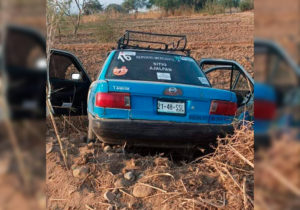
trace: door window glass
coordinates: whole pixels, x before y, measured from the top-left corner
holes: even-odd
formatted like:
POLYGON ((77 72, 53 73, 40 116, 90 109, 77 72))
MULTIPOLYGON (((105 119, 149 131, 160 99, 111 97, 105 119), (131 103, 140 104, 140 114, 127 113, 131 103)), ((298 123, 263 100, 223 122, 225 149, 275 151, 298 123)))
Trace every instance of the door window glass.
POLYGON ((238 70, 234 70, 233 72, 232 89, 233 90, 245 91, 249 91, 250 89, 250 85, 248 80, 245 75, 240 73, 238 70))
POLYGON ((230 90, 231 74, 231 70, 224 70, 220 69, 219 71, 218 69, 213 71, 212 71, 207 74, 207 76, 213 88, 221 89, 230 90))
POLYGON ((52 79, 56 78, 54 79, 71 80, 75 80, 75 77, 77 81, 83 81, 82 72, 80 72, 76 66, 74 64, 73 60, 69 57, 62 55, 56 54, 52 54, 51 56, 49 72, 51 80, 52 79))
POLYGON ((270 83, 275 85, 284 86, 284 85, 289 86, 289 85, 293 86, 297 85, 297 78, 295 73, 291 67, 289 66, 287 62, 282 59, 278 56, 274 54, 273 53, 270 57, 270 63, 272 68, 268 79, 270 83))

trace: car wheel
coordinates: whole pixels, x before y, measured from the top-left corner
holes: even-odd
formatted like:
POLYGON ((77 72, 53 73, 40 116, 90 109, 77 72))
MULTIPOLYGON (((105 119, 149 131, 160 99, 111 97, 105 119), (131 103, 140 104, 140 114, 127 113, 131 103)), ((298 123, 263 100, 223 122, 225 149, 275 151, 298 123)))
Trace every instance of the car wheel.
POLYGON ((88 128, 87 143, 94 142, 96 141, 95 135, 92 128, 92 122, 93 121, 89 120, 88 128))

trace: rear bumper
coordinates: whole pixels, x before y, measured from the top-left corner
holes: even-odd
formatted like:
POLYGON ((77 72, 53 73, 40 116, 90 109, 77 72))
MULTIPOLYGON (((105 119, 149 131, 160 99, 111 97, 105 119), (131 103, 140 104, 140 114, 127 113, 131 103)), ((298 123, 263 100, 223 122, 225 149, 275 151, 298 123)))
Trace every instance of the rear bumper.
POLYGON ((190 147, 198 145, 207 145, 212 142, 214 142, 218 136, 224 136, 227 134, 233 133, 233 125, 215 125, 192 123, 182 123, 159 121, 135 120, 111 119, 104 119, 94 118, 90 116, 93 130, 98 137, 105 143, 110 144, 125 144, 139 146, 152 147, 173 148, 190 147))

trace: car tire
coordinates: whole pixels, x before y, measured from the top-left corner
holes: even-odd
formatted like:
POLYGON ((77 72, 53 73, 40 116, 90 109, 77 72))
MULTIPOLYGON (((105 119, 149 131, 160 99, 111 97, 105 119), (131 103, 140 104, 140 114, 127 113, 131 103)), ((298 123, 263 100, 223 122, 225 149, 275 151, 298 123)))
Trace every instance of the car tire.
POLYGON ((87 143, 94 142, 96 141, 96 137, 93 131, 92 126, 92 122, 93 121, 89 120, 88 129, 87 139, 87 143))

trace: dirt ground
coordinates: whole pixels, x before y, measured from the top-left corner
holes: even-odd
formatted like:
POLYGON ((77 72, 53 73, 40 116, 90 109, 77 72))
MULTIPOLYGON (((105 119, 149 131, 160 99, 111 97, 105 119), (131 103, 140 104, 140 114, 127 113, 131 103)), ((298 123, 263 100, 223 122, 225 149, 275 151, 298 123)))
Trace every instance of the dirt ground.
MULTIPOLYGON (((46 162, 47 168, 46 183, 47 205, 48 209, 166 209, 249 209, 253 209, 254 201, 253 187, 254 183, 254 172, 253 168, 254 156, 254 133, 248 126, 236 130, 236 133, 232 136, 219 140, 219 145, 213 154, 209 149, 198 148, 202 150, 189 158, 183 155, 178 156, 174 151, 142 149, 135 148, 127 149, 120 146, 111 147, 105 146, 99 142, 87 144, 82 142, 86 135, 67 123, 66 119, 62 118, 58 124, 61 136, 67 136, 62 138, 64 152, 67 156, 67 167, 64 163, 53 129, 48 129, 47 148, 47 158, 46 162)), ((82 119, 76 119, 77 125, 83 122, 82 119)))
MULTIPOLYGON (((253 131, 247 127, 237 131, 234 136, 221 140, 218 148, 214 153, 210 153, 210 149, 202 149, 190 158, 177 158, 175 153, 167 151, 140 151, 136 149, 132 151, 122 147, 106 147, 99 142, 88 144, 84 143, 86 136, 87 121, 86 117, 72 118, 56 118, 62 142, 63 150, 66 157, 66 164, 64 162, 56 136, 50 121, 48 121, 46 160, 47 205, 48 209, 205 209, 253 209, 253 172, 254 151, 253 146, 253 131)), ((186 34, 189 42, 188 46, 192 51, 192 56, 197 60, 210 57, 217 58, 233 59, 239 62, 253 75, 253 35, 254 31, 253 18, 253 12, 241 13, 209 16, 199 15, 188 17, 173 17, 157 19, 130 19, 114 20, 114 31, 118 31, 119 36, 127 29, 163 33, 186 34)), ((80 30, 76 38, 70 34, 61 36, 61 40, 57 37, 55 43, 55 48, 71 51, 80 59, 92 79, 96 78, 108 52, 116 46, 116 42, 106 43, 100 42, 94 37, 93 26, 98 24, 94 22, 85 23, 84 30, 80 30)))

